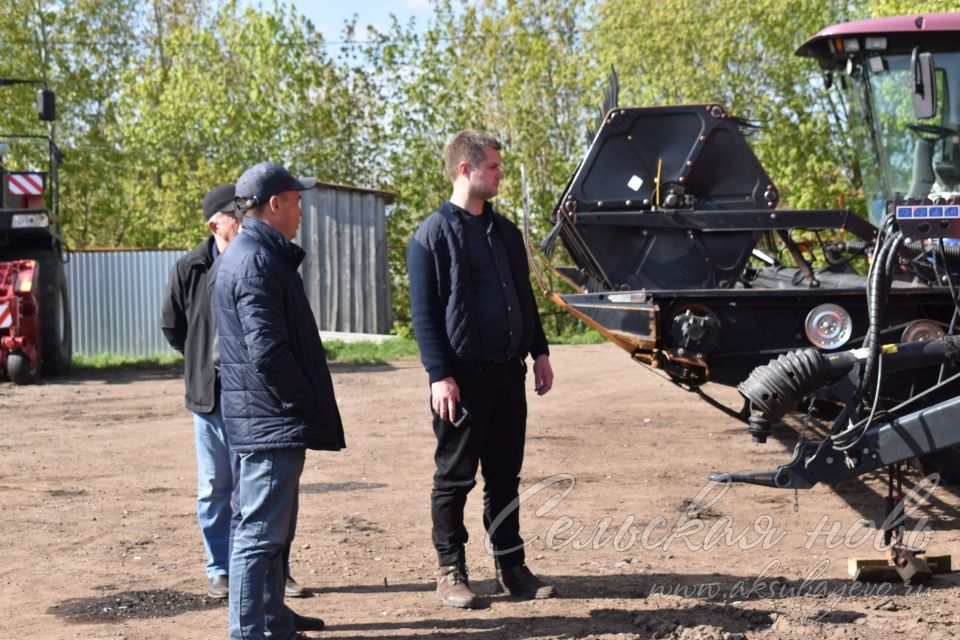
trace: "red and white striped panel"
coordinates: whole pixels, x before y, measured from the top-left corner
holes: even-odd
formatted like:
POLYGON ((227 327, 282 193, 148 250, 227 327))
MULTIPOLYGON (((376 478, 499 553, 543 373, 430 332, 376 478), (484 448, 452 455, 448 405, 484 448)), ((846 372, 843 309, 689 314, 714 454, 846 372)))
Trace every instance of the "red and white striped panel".
POLYGON ((39 196, 43 195, 44 183, 44 175, 37 173, 11 173, 8 180, 9 188, 9 192, 14 195, 28 195, 39 196))
POLYGON ((9 303, 0 303, 0 329, 9 328, 12 324, 12 313, 9 303))

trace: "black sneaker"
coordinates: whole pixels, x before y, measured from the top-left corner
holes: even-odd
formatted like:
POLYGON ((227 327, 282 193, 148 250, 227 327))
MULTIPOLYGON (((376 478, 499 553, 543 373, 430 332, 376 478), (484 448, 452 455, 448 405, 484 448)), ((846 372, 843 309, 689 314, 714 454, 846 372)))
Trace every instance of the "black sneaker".
POLYGON ((291 610, 293 617, 295 630, 299 632, 302 631, 323 631, 325 624, 321 618, 301 615, 291 610))
POLYGON ((556 596, 556 591, 553 586, 544 582, 532 573, 525 564, 509 567, 496 566, 497 580, 497 588, 511 596, 528 599, 544 599, 556 596))

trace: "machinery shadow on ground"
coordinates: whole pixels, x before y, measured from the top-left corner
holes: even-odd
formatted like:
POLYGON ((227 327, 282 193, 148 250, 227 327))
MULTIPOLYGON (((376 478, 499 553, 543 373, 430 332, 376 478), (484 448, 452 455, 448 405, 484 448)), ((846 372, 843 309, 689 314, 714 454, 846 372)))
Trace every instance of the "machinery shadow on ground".
MULTIPOLYGON (((865 598, 888 604, 891 597, 921 597, 929 592, 956 585, 957 580, 948 577, 917 589, 898 584, 868 584, 836 579, 788 579, 781 576, 740 576, 716 574, 621 574, 604 576, 548 576, 565 601, 578 601, 602 599, 635 600, 642 609, 595 608, 586 615, 490 617, 487 613, 465 610, 456 619, 440 618, 395 621, 387 617, 377 622, 329 624, 323 638, 368 638, 375 632, 388 633, 390 638, 470 638, 476 640, 491 640, 505 637, 521 639, 537 637, 576 638, 592 634, 630 634, 640 637, 668 637, 690 628, 703 627, 704 634, 742 634, 769 628, 781 614, 777 602, 793 602, 788 608, 796 623, 854 624, 867 614, 842 608, 845 597, 854 598, 861 609, 865 598), (745 602, 761 603, 763 608, 746 608, 740 605, 745 602), (677 602, 694 603, 690 606, 677 606, 677 602)), ((48 612, 68 622, 86 624, 117 623, 128 619, 173 617, 191 611, 223 607, 223 601, 212 601, 202 596, 165 589, 149 591, 116 592, 96 597, 71 599, 49 607, 48 612)), ((332 593, 377 594, 380 607, 389 606, 382 596, 392 593, 433 591, 432 582, 352 585, 310 589, 310 596, 332 593)), ((510 607, 517 600, 495 592, 493 579, 475 581, 472 585, 482 600, 480 609, 510 607)), ((438 610, 448 611, 437 603, 438 610)))
MULTIPOLYGON (((882 467, 833 486, 831 490, 864 519, 879 524, 884 521, 884 499, 887 494, 887 469, 882 467)), ((927 520, 925 524, 932 531, 953 530, 955 521, 960 520, 960 507, 949 504, 939 496, 945 493, 960 498, 960 484, 940 482, 932 493, 925 496, 922 503, 908 513, 907 529, 911 528, 917 519, 925 516, 927 520)), ((802 430, 795 420, 790 420, 787 425, 773 429, 772 437, 791 452, 802 430)), ((903 492, 908 491, 923 479, 923 475, 911 465, 905 465, 906 476, 903 485, 903 492)), ((805 439, 819 439, 825 436, 825 429, 819 425, 804 432, 805 439)), ((804 500, 804 491, 799 492, 799 503, 802 510, 804 500)), ((786 454, 781 464, 788 463, 791 454, 786 454)), ((782 489, 769 489, 773 491, 791 491, 782 489)))

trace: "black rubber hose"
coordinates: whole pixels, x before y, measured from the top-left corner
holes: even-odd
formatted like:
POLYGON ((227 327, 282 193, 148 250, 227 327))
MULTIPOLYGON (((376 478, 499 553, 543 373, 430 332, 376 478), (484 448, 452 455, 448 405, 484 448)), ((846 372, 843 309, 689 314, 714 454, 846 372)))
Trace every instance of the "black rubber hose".
POLYGON ((891 248, 886 258, 886 262, 884 266, 885 280, 887 284, 881 292, 882 296, 881 303, 881 309, 885 309, 889 298, 895 269, 898 263, 898 249, 905 239, 901 233, 894 235, 894 240, 891 248))
MULTIPOLYGON (((860 349, 826 354, 811 348, 781 355, 766 365, 754 369, 748 378, 738 385, 738 390, 749 403, 750 413, 748 430, 755 440, 764 441, 774 425, 778 424, 786 413, 795 410, 801 401, 817 390, 838 380, 849 373, 861 360, 860 349)), ((946 336, 928 341, 899 344, 884 356, 884 370, 899 371, 931 366, 946 362, 952 364, 960 362, 960 336, 946 336)))
POLYGON ((860 375, 857 391, 852 401, 847 407, 846 413, 854 415, 867 390, 871 385, 877 369, 880 347, 880 337, 883 315, 883 304, 886 297, 887 285, 892 279, 892 270, 895 263, 897 247, 903 240, 902 234, 898 232, 885 240, 874 260, 867 288, 867 305, 869 321, 869 327, 864 340, 863 346, 868 349, 869 355, 860 375))
POLYGON ((849 352, 833 354, 828 358, 816 349, 810 348, 781 355, 766 365, 754 369, 748 378, 738 385, 738 390, 750 403, 750 414, 748 430, 755 441, 764 442, 772 430, 773 425, 779 423, 786 413, 795 409, 802 399, 818 389, 846 374, 854 364, 856 358, 849 352))
MULTIPOLYGON (((882 311, 879 306, 883 280, 883 267, 886 263, 885 254, 893 244, 898 235, 902 242, 902 234, 887 235, 893 226, 894 218, 892 213, 888 212, 881 223, 875 242, 874 259, 868 274, 866 291, 869 326, 864 339, 863 346, 868 348, 867 362, 861 367, 855 392, 831 425, 830 432, 831 437, 840 432, 848 423, 857 419, 859 414, 859 406, 879 359, 879 333, 880 319, 882 311)), ((810 459, 816 458, 827 444, 830 438, 824 438, 810 459)))

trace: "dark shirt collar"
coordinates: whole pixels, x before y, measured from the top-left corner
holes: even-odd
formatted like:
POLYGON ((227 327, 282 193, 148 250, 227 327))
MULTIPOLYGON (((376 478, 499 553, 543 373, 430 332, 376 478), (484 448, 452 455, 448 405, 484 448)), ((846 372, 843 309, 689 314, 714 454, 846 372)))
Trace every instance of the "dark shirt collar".
MULTIPOLYGON (((444 201, 444 205, 448 206, 450 211, 469 218, 472 217, 477 217, 469 211, 457 205, 450 201, 444 201)), ((480 216, 486 216, 489 218, 493 211, 493 205, 488 201, 484 201, 483 208, 480 216)))
MULTIPOLYGON (((472 215, 471 213, 448 200, 443 200, 437 211, 452 224, 459 224, 461 214, 472 215)), ((495 212, 493 206, 489 201, 485 201, 483 207, 482 213, 491 215, 495 212)))
POLYGON ((187 254, 184 259, 186 264, 192 266, 201 266, 209 268, 213 261, 211 249, 211 245, 214 241, 214 237, 210 235, 199 243, 196 247, 187 254))
POLYGON ((489 226, 491 217, 487 210, 482 211, 478 216, 462 209, 458 209, 458 213, 461 220, 464 224, 479 226, 485 229, 489 226))
POLYGON ((293 269, 297 269, 305 256, 304 250, 298 245, 286 239, 281 233, 265 223, 252 216, 247 216, 243 219, 242 228, 242 233, 249 233, 252 238, 264 247, 285 259, 293 269))

